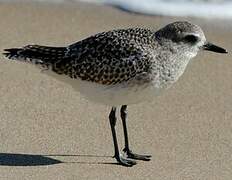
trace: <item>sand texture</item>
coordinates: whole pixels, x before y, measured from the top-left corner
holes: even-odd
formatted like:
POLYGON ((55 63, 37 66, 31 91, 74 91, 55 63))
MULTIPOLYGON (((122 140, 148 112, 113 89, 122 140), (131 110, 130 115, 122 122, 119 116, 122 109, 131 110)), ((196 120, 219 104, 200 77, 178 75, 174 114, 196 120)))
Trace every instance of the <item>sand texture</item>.
MULTIPOLYGON (((224 55, 205 52, 199 54, 189 66, 176 85, 165 92, 153 102, 129 106, 129 118, 128 122, 131 145, 135 152, 152 154, 153 158, 150 162, 140 162, 132 168, 127 168, 113 164, 117 162, 112 158, 113 152, 113 146, 108 118, 110 107, 96 104, 87 100, 69 86, 49 77, 30 65, 6 60, 1 54, 0 57, 0 180, 79 180, 92 179, 111 180, 118 179, 125 180, 129 179, 170 180, 231 180, 232 173, 232 54, 224 55)), ((131 14, 109 7, 79 3, 61 4, 0 3, 0 49, 23 46, 29 44, 38 44, 60 46, 69 44, 101 31, 117 28, 141 26, 145 27, 158 28, 170 22, 184 18, 145 16, 141 15, 131 14)), ((220 21, 219 25, 211 20, 186 18, 189 20, 200 25, 206 33, 207 39, 232 51, 232 28, 220 21)), ((120 119, 118 119, 118 132, 121 148, 123 144, 122 128, 120 119)))

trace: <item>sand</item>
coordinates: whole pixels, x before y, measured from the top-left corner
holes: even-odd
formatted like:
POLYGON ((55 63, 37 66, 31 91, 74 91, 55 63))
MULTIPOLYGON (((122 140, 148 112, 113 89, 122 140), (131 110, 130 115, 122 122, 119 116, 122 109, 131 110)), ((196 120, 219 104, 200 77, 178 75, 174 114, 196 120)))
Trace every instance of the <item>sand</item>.
MULTIPOLYGON (((102 179, 108 180, 121 179, 184 180, 230 180, 232 176, 232 78, 232 54, 224 55, 205 52, 199 54, 188 67, 183 77, 172 87, 152 102, 129 106, 129 118, 128 122, 131 145, 135 152, 152 154, 153 158, 150 162, 140 162, 131 169, 116 165, 113 157, 113 147, 109 123, 107 119, 110 107, 96 104, 87 100, 69 86, 49 77, 30 65, 7 60, 0 54, 0 150, 0 180, 40 180, 44 179, 67 180, 102 179)), ((70 44, 98 32, 118 28, 139 26, 157 28, 173 21, 187 19, 202 26, 208 39, 232 51, 232 30, 228 23, 223 21, 216 23, 211 20, 184 18, 148 16, 127 13, 111 7, 81 3, 67 4, 0 3, 0 49, 22 46, 28 44, 40 44, 57 46, 70 44)), ((121 148, 123 143, 121 122, 118 120, 118 132, 121 148)))

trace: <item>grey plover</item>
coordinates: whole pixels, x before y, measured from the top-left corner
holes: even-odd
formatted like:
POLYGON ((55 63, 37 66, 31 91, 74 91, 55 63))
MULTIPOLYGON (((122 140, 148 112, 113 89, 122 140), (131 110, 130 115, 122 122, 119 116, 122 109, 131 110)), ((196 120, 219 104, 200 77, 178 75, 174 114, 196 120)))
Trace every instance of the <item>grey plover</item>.
POLYGON ((36 45, 30 45, 20 48, 5 49, 5 55, 10 59, 14 59, 33 64, 40 68, 46 73, 51 76, 68 83, 74 88, 90 99, 111 106, 112 108, 109 115, 109 119, 113 138, 114 148, 114 156, 121 165, 128 166, 132 166, 136 164, 135 160, 150 160, 151 156, 147 155, 139 155, 132 152, 129 145, 126 120, 127 118, 127 104, 138 103, 142 101, 151 100, 162 91, 172 85, 183 73, 191 58, 197 55, 197 51, 204 50, 213 51, 219 53, 228 53, 225 49, 212 44, 207 41, 203 32, 199 26, 186 22, 175 22, 169 24, 155 32, 155 31, 144 28, 135 28, 114 30, 97 34, 65 47, 51 47, 36 45), (121 154, 118 146, 115 128, 116 122, 116 107, 121 105, 121 117, 123 126, 125 142, 124 154, 121 154))

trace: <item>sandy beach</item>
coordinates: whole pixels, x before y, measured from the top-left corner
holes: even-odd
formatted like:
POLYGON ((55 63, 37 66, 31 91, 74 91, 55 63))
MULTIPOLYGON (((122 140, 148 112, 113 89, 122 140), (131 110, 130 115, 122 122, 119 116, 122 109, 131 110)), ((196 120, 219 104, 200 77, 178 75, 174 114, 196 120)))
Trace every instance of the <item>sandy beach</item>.
MULTIPOLYGON (((152 154, 152 160, 148 162, 139 161, 136 166, 129 168, 118 166, 113 158, 113 146, 108 118, 110 107, 96 104, 87 100, 68 85, 51 78, 42 73, 31 65, 8 60, 0 54, 0 148, 0 180, 45 180, 49 179, 60 180, 78 180, 93 179, 110 180, 119 179, 186 180, 230 180, 232 176, 232 57, 231 53, 232 45, 232 29, 228 22, 220 20, 217 24, 213 20, 186 18, 148 16, 129 13, 111 7, 81 3, 54 4, 26 3, 0 3, 0 51, 6 48, 23 46, 29 44, 39 44, 57 46, 67 45, 96 33, 117 28, 132 27, 147 27, 156 29, 176 20, 188 20, 201 26, 205 33, 208 40, 225 48, 230 52, 228 55, 216 54, 208 52, 200 53, 188 67, 185 73, 175 85, 160 96, 153 102, 129 106, 128 112, 129 116, 128 122, 131 145, 135 152, 152 154)), ((117 127, 121 147, 123 146, 122 127, 119 120, 117 127)))

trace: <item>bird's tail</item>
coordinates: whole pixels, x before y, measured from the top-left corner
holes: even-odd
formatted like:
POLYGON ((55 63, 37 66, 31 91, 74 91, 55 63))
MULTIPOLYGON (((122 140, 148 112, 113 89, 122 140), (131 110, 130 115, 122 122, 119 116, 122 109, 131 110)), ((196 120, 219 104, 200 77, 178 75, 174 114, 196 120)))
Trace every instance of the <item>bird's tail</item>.
POLYGON ((42 65, 42 67, 49 67, 49 65, 51 65, 64 58, 67 51, 67 48, 65 47, 52 47, 36 45, 29 45, 22 48, 17 48, 5 49, 3 54, 10 59, 22 61, 27 62, 38 65, 42 65))

